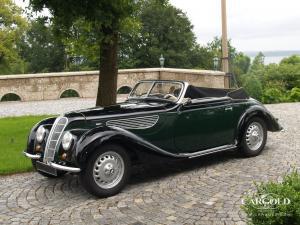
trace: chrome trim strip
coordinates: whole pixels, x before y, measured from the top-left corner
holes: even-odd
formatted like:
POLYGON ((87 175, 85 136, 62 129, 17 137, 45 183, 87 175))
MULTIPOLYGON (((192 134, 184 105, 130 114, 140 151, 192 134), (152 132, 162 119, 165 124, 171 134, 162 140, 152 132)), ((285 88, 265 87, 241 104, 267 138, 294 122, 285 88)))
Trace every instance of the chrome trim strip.
POLYGON ((180 97, 177 102, 178 103, 182 103, 184 99, 185 94, 189 85, 189 83, 188 82, 184 82, 183 81, 184 85, 183 84, 184 88, 181 93, 180 96, 180 97))
POLYGON ((81 170, 80 168, 72 167, 64 166, 51 162, 50 161, 49 165, 54 168, 56 169, 65 171, 70 172, 77 173, 81 171, 81 170))
POLYGON ((227 96, 222 96, 224 97, 209 97, 197 99, 193 99, 192 102, 194 104, 212 103, 218 102, 222 102, 227 100, 228 101, 233 99, 227 96))
MULTIPOLYGON (((147 93, 147 95, 148 97, 150 93, 154 87, 155 83, 155 81, 154 81, 151 86, 147 93)), ((128 97, 129 99, 129 96, 128 97)))
POLYGON ((162 149, 146 141, 140 137, 128 131, 118 127, 113 127, 114 129, 122 131, 122 132, 126 133, 127 136, 132 138, 136 140, 138 142, 145 147, 149 148, 156 152, 172 157, 179 158, 193 158, 201 156, 218 152, 222 151, 233 150, 237 148, 237 146, 233 144, 229 145, 226 145, 213 148, 199 151, 198 152, 188 153, 175 154, 168 151, 162 149))
POLYGON ((180 103, 182 102, 188 86, 189 86, 189 83, 184 81, 170 80, 141 80, 134 86, 129 94, 127 100, 135 98, 129 96, 134 92, 136 87, 141 83, 152 83, 152 85, 150 89, 148 90, 147 95, 148 96, 151 91, 156 83, 177 83, 181 85, 182 86, 178 99, 173 103, 180 103))
POLYGON ((32 154, 25 152, 22 153, 27 157, 31 159, 40 159, 41 157, 41 155, 39 154, 32 154))
POLYGON ((234 149, 237 147, 234 145, 225 145, 221 146, 209 149, 203 150, 197 152, 191 153, 183 153, 178 155, 184 156, 189 158, 193 158, 206 155, 209 154, 210 154, 214 153, 228 150, 234 149))
MULTIPOLYGON (((168 109, 164 109, 149 111, 141 112, 137 112, 125 114, 106 115, 101 115, 101 119, 112 118, 126 117, 133 116, 145 115, 146 117, 148 114, 152 114, 164 112, 169 112, 179 107, 181 105, 179 104, 175 104, 174 107, 168 109)), ((93 120, 99 119, 99 116, 91 116, 90 119, 93 120)))

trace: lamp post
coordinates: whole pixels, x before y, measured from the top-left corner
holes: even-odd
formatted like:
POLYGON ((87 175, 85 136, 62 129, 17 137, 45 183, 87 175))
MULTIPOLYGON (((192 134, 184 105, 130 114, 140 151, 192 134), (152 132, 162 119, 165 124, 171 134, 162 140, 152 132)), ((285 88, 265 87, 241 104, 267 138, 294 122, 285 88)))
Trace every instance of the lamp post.
POLYGON ((226 76, 225 74, 224 84, 225 88, 229 88, 230 86, 230 80, 228 56, 228 51, 227 32, 227 24, 226 5, 226 0, 221 0, 221 4, 222 22, 222 71, 225 72, 226 76))
POLYGON ((161 53, 161 55, 159 59, 160 65, 162 69, 164 66, 165 59, 161 53))
POLYGON ((222 16, 222 71, 228 74, 229 70, 228 54, 228 50, 227 33, 227 23, 226 6, 226 0, 221 0, 222 16))
POLYGON ((215 72, 217 69, 218 71, 219 59, 216 55, 213 59, 213 64, 215 72))

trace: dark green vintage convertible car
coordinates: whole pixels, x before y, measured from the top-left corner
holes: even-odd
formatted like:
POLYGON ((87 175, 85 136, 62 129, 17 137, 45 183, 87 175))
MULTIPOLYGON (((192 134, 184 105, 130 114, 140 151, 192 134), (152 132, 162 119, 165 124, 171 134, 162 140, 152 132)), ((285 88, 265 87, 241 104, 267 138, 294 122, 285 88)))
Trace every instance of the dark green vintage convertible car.
POLYGON ((145 80, 138 83, 133 89, 125 102, 107 107, 99 107, 69 112, 56 118, 48 118, 38 123, 32 128, 24 154, 32 160, 32 164, 40 174, 49 177, 58 177, 67 172, 78 173, 83 186, 92 194, 103 197, 114 195, 122 189, 129 178, 131 166, 138 163, 147 163, 158 158, 191 158, 228 150, 236 150, 249 157, 258 155, 264 148, 267 138, 267 131, 280 131, 282 128, 277 121, 261 103, 247 96, 243 89, 223 89, 196 87, 182 81, 145 80))

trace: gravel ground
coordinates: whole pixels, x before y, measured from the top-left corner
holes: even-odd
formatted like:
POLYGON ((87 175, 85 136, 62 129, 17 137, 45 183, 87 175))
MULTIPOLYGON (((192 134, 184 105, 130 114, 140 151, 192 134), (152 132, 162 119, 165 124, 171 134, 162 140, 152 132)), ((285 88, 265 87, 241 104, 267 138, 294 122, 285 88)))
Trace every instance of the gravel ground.
MULTIPOLYGON (((43 101, 25 102, 0 102, 0 117, 14 116, 31 115, 42 115, 59 114, 70 111, 75 110, 87 108, 95 106, 96 99, 92 98, 64 98, 66 99, 54 100, 43 101)), ((123 100, 120 97, 118 100, 119 101, 123 100)))
MULTIPOLYGON (((243 158, 232 152, 226 152, 175 163, 168 163, 161 165, 134 168, 132 177, 130 182, 122 192, 115 196, 104 199, 98 199, 88 194, 79 183, 77 176, 68 175, 58 179, 47 179, 35 173, 29 173, 0 177, 0 224, 120 224, 139 225, 148 224, 152 225, 165 224, 242 225, 246 224, 246 217, 240 208, 244 193, 254 188, 253 181, 280 180, 282 175, 288 171, 294 166, 299 168, 300 162, 300 103, 289 103, 267 106, 285 128, 285 132, 268 133, 268 141, 264 151, 259 156, 251 158, 243 158)), ((73 99, 70 103, 70 110, 72 106, 73 99)))

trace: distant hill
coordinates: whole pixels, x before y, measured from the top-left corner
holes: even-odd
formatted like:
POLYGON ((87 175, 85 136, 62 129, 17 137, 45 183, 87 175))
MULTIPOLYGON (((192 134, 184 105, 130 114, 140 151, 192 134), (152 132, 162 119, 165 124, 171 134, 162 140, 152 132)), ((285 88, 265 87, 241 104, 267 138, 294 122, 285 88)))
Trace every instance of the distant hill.
MULTIPOLYGON (((288 57, 292 55, 299 55, 300 57, 300 50, 286 50, 282 51, 262 51, 265 57, 265 64, 275 63, 279 63, 282 59, 288 57)), ((244 54, 248 55, 251 59, 252 60, 253 60, 255 56, 260 52, 258 51, 245 51, 244 54)))
MULTIPOLYGON (((282 50, 280 51, 260 51, 267 57, 278 57, 282 56, 284 57, 292 55, 300 55, 300 50, 282 50)), ((244 53, 250 57, 254 57, 260 52, 258 51, 245 51, 244 53)))

